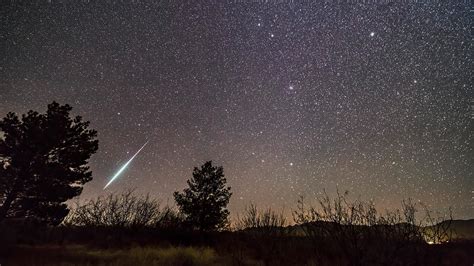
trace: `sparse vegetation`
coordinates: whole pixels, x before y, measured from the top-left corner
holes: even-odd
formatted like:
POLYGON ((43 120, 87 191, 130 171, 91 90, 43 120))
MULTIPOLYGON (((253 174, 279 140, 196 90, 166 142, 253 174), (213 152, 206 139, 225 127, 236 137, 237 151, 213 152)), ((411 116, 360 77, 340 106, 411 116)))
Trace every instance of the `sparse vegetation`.
POLYGON ((111 194, 87 201, 83 205, 77 204, 63 225, 56 227, 3 222, 0 233, 5 240, 0 248, 0 263, 30 266, 33 261, 38 265, 206 265, 418 265, 461 265, 473 260, 474 256, 469 252, 474 244, 471 240, 452 240, 448 243, 441 240, 439 245, 429 245, 426 241, 426 230, 441 236, 448 232, 451 216, 439 223, 444 216, 424 216, 425 212, 418 213, 418 206, 409 200, 403 201, 400 209, 383 212, 376 211, 374 202, 350 201, 347 193, 339 194, 334 198, 325 195, 317 201, 319 206, 309 206, 304 198, 300 198, 294 211, 294 225, 289 225, 283 214, 270 209, 261 210, 254 204, 249 205, 236 221, 233 231, 208 231, 194 230, 183 225, 183 219, 179 213, 168 207, 163 207, 155 200, 147 196, 137 196, 133 191, 111 194))
POLYGON ((168 206, 161 209, 159 202, 155 199, 151 199, 149 195, 139 196, 133 194, 133 190, 128 190, 118 194, 110 194, 106 196, 101 196, 96 199, 90 200, 82 205, 77 203, 74 209, 66 219, 64 223, 68 225, 78 226, 105 227, 124 228, 153 227, 167 228, 173 226, 179 226, 183 219, 180 214, 168 206))
POLYGON ((215 265, 219 265, 219 257, 213 249, 204 247, 195 248, 191 247, 135 247, 123 249, 103 250, 105 249, 91 249, 84 246, 73 245, 65 248, 60 246, 48 246, 41 248, 25 247, 20 247, 18 252, 29 254, 15 259, 15 265, 96 265, 125 266, 132 265, 141 266, 158 265, 162 266, 185 265, 194 265, 198 266, 215 265))
POLYGON ((223 167, 215 167, 210 160, 195 170, 184 191, 174 193, 177 208, 162 206, 158 200, 148 195, 137 195, 132 189, 116 194, 109 194, 74 204, 71 211, 64 202, 82 191, 82 185, 93 178, 86 161, 97 149, 96 131, 87 129, 89 124, 78 117, 73 120, 69 117, 70 106, 49 105, 46 116, 31 111, 20 120, 11 113, 0 123, 0 129, 7 133, 0 140, 0 261, 0 265, 235 265, 459 265, 474 262, 474 255, 469 252, 474 245, 473 240, 458 240, 463 235, 452 229, 453 219, 451 210, 448 214, 436 213, 424 206, 415 204, 410 200, 403 201, 399 209, 380 212, 373 201, 351 200, 347 191, 332 198, 328 194, 312 200, 317 206, 308 205, 304 196, 299 199, 293 212, 293 226, 284 215, 269 208, 261 210, 254 204, 250 204, 236 220, 231 230, 227 206, 232 195, 223 174, 223 167))

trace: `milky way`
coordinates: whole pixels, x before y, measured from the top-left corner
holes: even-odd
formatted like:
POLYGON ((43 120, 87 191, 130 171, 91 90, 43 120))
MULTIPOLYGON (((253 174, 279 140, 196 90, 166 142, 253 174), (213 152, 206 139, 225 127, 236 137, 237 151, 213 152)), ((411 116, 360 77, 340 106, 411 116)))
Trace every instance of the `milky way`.
POLYGON ((453 206, 457 218, 474 218, 474 187, 472 59, 470 1, 218 1, 173 3, 169 1, 96 1, 52 1, 2 3, 0 10, 0 117, 9 111, 24 112, 31 109, 42 111, 54 100, 72 105, 75 113, 83 116, 99 132, 100 150, 91 160, 94 179, 86 185, 82 197, 89 198, 105 193, 102 188, 114 171, 148 139, 149 145, 122 177, 110 189, 114 191, 134 187, 141 193, 149 193, 172 204, 172 191, 184 188, 193 168, 210 159, 222 166, 233 192, 230 211, 237 213, 248 203, 288 210, 294 207, 298 194, 311 198, 324 191, 349 190, 352 195, 374 200, 382 209, 397 206, 402 199, 410 197, 438 210, 453 206))

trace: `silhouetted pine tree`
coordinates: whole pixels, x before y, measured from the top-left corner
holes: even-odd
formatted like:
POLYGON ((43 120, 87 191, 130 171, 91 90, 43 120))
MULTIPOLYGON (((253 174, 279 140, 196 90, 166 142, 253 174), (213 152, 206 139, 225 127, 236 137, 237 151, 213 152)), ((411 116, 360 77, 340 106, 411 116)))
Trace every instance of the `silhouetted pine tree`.
POLYGON ((62 105, 55 102, 49 104, 46 114, 30 111, 20 119, 15 113, 9 113, 0 122, 0 204, 0 221, 6 217, 19 218, 25 218, 53 225, 59 224, 68 213, 68 208, 64 202, 80 194, 84 184, 92 179, 91 173, 87 164, 90 157, 98 148, 97 132, 88 128, 90 122, 83 122, 81 117, 70 118, 69 114, 72 108, 68 105, 62 105))
POLYGON ((226 208, 231 196, 230 187, 226 187, 226 180, 224 176, 222 167, 212 167, 212 161, 208 161, 199 168, 195 167, 193 173, 193 177, 187 181, 189 188, 184 189, 183 193, 175 192, 174 197, 181 212, 186 216, 185 221, 194 228, 205 231, 216 230, 224 228, 228 223, 228 218, 229 212, 226 208))

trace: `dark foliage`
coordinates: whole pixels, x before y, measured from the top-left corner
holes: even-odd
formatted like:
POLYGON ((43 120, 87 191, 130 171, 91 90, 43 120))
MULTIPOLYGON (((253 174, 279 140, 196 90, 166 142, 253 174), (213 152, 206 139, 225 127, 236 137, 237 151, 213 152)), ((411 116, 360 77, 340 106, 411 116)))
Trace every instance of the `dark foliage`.
MULTIPOLYGON (((301 198, 294 214, 298 225, 288 226, 283 215, 270 209, 260 210, 254 205, 248 206, 237 222, 237 231, 206 231, 188 230, 180 226, 180 218, 168 207, 161 208, 156 201, 146 196, 135 196, 129 190, 122 193, 97 198, 78 206, 70 215, 71 221, 55 227, 7 220, 0 224, 0 264, 11 265, 179 265, 210 265, 192 262, 176 263, 185 253, 173 253, 173 247, 197 250, 211 249, 219 259, 214 265, 402 265, 470 265, 474 259, 472 239, 445 239, 443 233, 439 233, 438 242, 432 241, 433 232, 444 232, 448 225, 461 223, 444 219, 441 223, 435 222, 444 217, 428 212, 431 218, 415 219, 416 205, 410 201, 403 201, 401 209, 383 213, 376 213, 371 202, 351 201, 344 194, 330 200, 327 196, 320 198, 318 207, 305 207, 301 198), (159 251, 168 248, 176 259, 171 263, 160 263, 167 255, 159 251), (438 243, 431 246, 427 242, 438 243)), ((472 220, 463 222, 464 227, 474 229, 472 220)))
POLYGON ((187 181, 189 188, 184 189, 183 193, 175 192, 174 196, 180 210, 185 216, 186 222, 191 226, 199 230, 208 231, 216 230, 224 228, 228 223, 229 212, 226 208, 231 196, 230 187, 226 187, 226 180, 224 176, 222 167, 213 167, 211 161, 208 161, 199 168, 195 167, 193 173, 193 177, 187 181))
MULTIPOLYGON (((314 243, 309 237, 285 234, 269 238, 265 233, 259 234, 249 231, 223 232, 209 232, 162 229, 150 227, 136 228, 58 226, 60 227, 43 227, 20 225, 16 224, 10 225, 0 224, 0 236, 4 237, 3 230, 13 233, 9 241, 12 245, 2 247, 5 243, 0 241, 0 264, 6 265, 132 265, 123 263, 110 264, 108 254, 129 250, 138 247, 158 248, 163 247, 191 247, 195 248, 206 247, 212 248, 221 257, 226 259, 217 265, 336 265, 346 266, 358 264, 341 250, 335 239, 329 237, 320 239, 318 248, 322 250, 316 253, 314 243), (87 254, 96 254, 94 260, 90 260, 82 254, 58 256, 58 253, 78 246, 83 248, 87 254), (18 263, 28 258, 28 263, 18 263), (278 243, 273 246, 272 242, 278 243), (48 248, 57 248, 52 250, 48 248)), ((471 265, 474 258, 472 251, 474 244, 472 240, 462 240, 435 245, 429 245, 425 242, 405 243, 405 247, 401 249, 391 258, 384 259, 387 263, 380 263, 380 259, 387 255, 382 253, 372 253, 364 265, 471 265)), ((387 241, 375 242, 364 242, 368 250, 391 249, 392 242, 387 241)), ((148 254, 137 254, 133 258, 134 265, 157 265, 140 263, 147 258, 148 254)), ((197 265, 195 264, 177 264, 181 265, 197 265)))
POLYGON ((68 226, 93 227, 128 228, 144 228, 146 227, 160 229, 177 229, 181 226, 183 218, 174 209, 167 206, 161 207, 159 201, 150 197, 148 194, 139 196, 133 193, 135 190, 126 190, 117 194, 109 194, 105 196, 100 196, 95 199, 89 200, 82 204, 77 203, 75 207, 64 221, 64 224, 68 226))
POLYGON ((74 118, 70 117, 71 106, 54 103, 49 104, 45 115, 31 110, 20 118, 15 114, 10 113, 0 121, 0 132, 4 133, 0 140, 0 208, 0 220, 7 218, 20 218, 53 225, 59 224, 68 213, 68 208, 64 202, 80 194, 84 184, 92 179, 91 173, 87 164, 90 156, 98 150, 98 142, 96 138, 96 131, 88 129, 90 122, 83 122, 80 116, 74 118))
POLYGON ((305 236, 313 242, 314 254, 317 261, 323 261, 329 249, 339 250, 340 254, 347 258, 351 265, 415 265, 419 263, 417 256, 427 243, 438 244, 451 242, 451 231, 450 227, 452 216, 435 217, 427 209, 425 217, 419 220, 416 217, 417 208, 411 200, 404 200, 400 209, 378 213, 373 202, 364 202, 360 200, 349 201, 347 191, 343 194, 338 194, 334 199, 330 199, 328 195, 317 199, 320 208, 312 207, 306 208, 302 196, 298 202, 298 207, 294 214, 294 219, 305 236))
MULTIPOLYGON (((239 231, 239 234, 235 234, 234 238, 239 236, 247 241, 252 241, 260 244, 254 246, 253 249, 256 258, 263 261, 263 265, 278 265, 283 262, 285 262, 285 256, 287 249, 288 241, 294 242, 292 237, 289 237, 291 232, 285 227, 287 224, 283 213, 278 213, 270 208, 263 210, 259 210, 256 205, 251 204, 245 208, 243 215, 239 217, 236 223, 235 229, 239 231)), ((231 254, 238 255, 238 248, 243 248, 237 245, 231 254)), ((237 256, 233 256, 236 261, 242 260, 244 259, 237 256)), ((239 241, 239 237, 235 241, 239 241)))

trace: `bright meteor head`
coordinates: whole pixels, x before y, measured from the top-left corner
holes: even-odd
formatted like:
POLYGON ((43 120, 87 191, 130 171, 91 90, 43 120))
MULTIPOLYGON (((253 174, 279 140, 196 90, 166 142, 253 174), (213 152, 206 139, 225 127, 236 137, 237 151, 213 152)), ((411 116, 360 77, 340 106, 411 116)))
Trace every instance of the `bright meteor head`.
POLYGON ((104 187, 103 189, 105 190, 119 175, 123 172, 132 161, 141 151, 148 143, 148 141, 130 158, 117 172, 109 181, 104 187))

